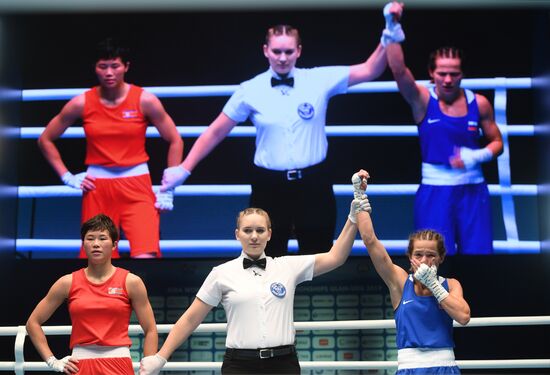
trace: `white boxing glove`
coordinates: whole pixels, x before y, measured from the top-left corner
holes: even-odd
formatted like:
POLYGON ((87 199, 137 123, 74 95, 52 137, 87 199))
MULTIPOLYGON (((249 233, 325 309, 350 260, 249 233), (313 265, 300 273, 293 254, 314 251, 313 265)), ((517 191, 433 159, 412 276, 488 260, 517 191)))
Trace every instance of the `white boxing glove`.
POLYGON ((420 266, 414 274, 414 277, 429 289, 440 304, 445 298, 447 298, 449 294, 441 284, 438 279, 437 272, 437 268, 434 264, 430 267, 425 264, 421 264, 420 266))
POLYGON ((74 176, 71 172, 67 171, 66 173, 61 176, 61 179, 64 184, 73 188, 81 190, 81 185, 86 176, 87 172, 82 172, 75 175, 74 176))
POLYGON ((174 195, 174 191, 175 190, 171 189, 164 192, 160 191, 156 192, 156 198, 155 207, 160 210, 163 211, 172 211, 174 207, 173 201, 174 195))
POLYGON ((159 374, 161 369, 167 362, 167 360, 158 354, 155 355, 143 357, 140 363, 139 375, 155 375, 159 374))
POLYGON ((361 211, 364 211, 370 213, 372 212, 372 208, 368 199, 367 195, 362 195, 361 199, 356 199, 352 200, 350 208, 350 212, 348 216, 349 220, 356 225, 357 221, 356 215, 361 211))
POLYGON ((405 35, 400 23, 395 20, 395 15, 389 12, 393 4, 391 1, 384 6, 383 13, 386 23, 385 28, 383 31, 381 38, 381 44, 385 47, 391 43, 399 43, 405 40, 405 35))
POLYGON ((191 174, 191 173, 180 165, 177 166, 166 168, 163 173, 162 184, 160 191, 164 192, 173 189, 178 186, 182 184, 191 174))
POLYGON ((493 154, 491 150, 486 147, 481 149, 472 149, 465 147, 459 147, 459 155, 466 169, 470 169, 482 163, 492 160, 493 154))
POLYGON ((60 360, 55 357, 53 355, 48 358, 46 362, 49 368, 56 372, 64 372, 64 371, 66 365, 69 361, 71 357, 72 356, 66 356, 60 360))

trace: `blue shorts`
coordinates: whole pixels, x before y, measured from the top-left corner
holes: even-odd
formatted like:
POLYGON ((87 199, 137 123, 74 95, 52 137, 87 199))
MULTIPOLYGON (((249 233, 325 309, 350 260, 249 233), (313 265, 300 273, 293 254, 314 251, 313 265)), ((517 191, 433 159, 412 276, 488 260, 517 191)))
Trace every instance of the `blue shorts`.
POLYGON ((447 254, 452 255, 458 252, 462 254, 491 254, 493 250, 493 236, 489 190, 484 182, 480 184, 472 184, 452 186, 441 186, 421 184, 416 194, 415 205, 415 230, 426 229, 433 229, 441 233, 445 238, 445 243, 447 254))
POLYGON ((408 375, 431 374, 460 374, 460 369, 456 366, 447 366, 443 367, 439 367, 417 368, 413 368, 403 369, 397 370, 396 375, 408 375))

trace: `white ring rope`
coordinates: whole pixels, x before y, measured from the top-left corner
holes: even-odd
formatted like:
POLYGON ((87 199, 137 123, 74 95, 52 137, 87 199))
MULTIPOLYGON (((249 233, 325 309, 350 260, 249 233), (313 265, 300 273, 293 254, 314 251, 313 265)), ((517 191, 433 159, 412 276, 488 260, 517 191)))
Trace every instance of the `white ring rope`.
POLYGON ((15 361, 14 371, 16 375, 24 374, 24 367, 23 369, 24 361, 24 342, 27 334, 25 326, 18 326, 17 329, 15 342, 14 353, 15 361))
MULTIPOLYGON (((230 96, 238 87, 238 85, 211 85, 209 86, 174 86, 152 87, 143 87, 148 91, 162 98, 200 97, 219 96, 230 96)), ((505 78, 503 82, 500 78, 491 78, 463 79, 460 85, 464 88, 475 90, 493 90, 497 87, 503 87, 507 89, 530 89, 532 86, 532 79, 527 77, 520 78, 505 78)), ((22 90, 22 101, 26 102, 31 101, 67 100, 88 90, 88 88, 81 88, 65 89, 61 88, 59 89, 30 89, 22 90)), ((348 93, 373 93, 398 92, 397 84, 393 81, 378 81, 362 83, 348 88, 348 93)), ((416 82, 426 86, 431 86, 430 81, 425 80, 416 82)))
MULTIPOLYGON (((531 78, 494 78, 462 79, 462 87, 477 90, 495 90, 495 114, 503 135, 504 155, 498 159, 499 185, 489 185, 490 194, 501 196, 503 217, 508 241, 494 241, 496 251, 507 252, 515 248, 530 252, 539 252, 541 243, 535 241, 519 241, 513 196, 536 196, 538 192, 537 185, 511 185, 508 136, 535 136, 536 128, 532 125, 506 125, 506 89, 529 89, 533 86, 531 78)), ((329 136, 418 136, 417 128, 413 125, 333 125, 325 127, 329 136)), ((189 97, 224 96, 231 95, 239 85, 216 85, 214 86, 180 86, 146 87, 147 90, 162 98, 189 97)), ((203 196, 225 196, 250 195, 250 185, 187 185, 176 188, 176 196, 205 195, 203 196)), ((18 198, 35 198, 81 196, 81 191, 62 186, 43 186, 37 187, 23 186, 18 188, 18 198)), ((21 90, 22 101, 66 100, 87 90, 86 88, 66 89, 21 90)), ((198 244, 213 251, 212 245, 217 243, 229 250, 233 249, 232 241, 161 241, 164 250, 191 249, 196 252, 198 244)), ((347 93, 366 93, 397 92, 398 88, 394 81, 365 82, 350 88, 347 93)), ((371 186, 368 194, 375 195, 413 195, 419 186, 415 184, 398 185, 400 184, 371 186)), ((68 248, 75 249, 74 240, 53 240, 57 245, 48 246, 44 240, 22 240, 16 240, 20 246, 16 251, 32 251, 29 246, 36 246, 36 250, 68 248)), ((26 139, 36 138, 44 131, 43 127, 4 128, 5 134, 26 139)), ((233 129, 229 136, 240 137, 253 137, 257 133, 254 126, 240 126, 233 129)), ((178 130, 182 136, 199 136, 207 126, 179 126, 178 130)), ((83 138, 84 134, 82 127, 68 128, 63 137, 68 138, 83 138)), ((335 195, 347 195, 350 187, 342 185, 334 185, 335 195)), ((158 131, 150 126, 147 130, 147 137, 159 137, 158 131)), ((430 81, 418 81, 422 85, 431 86, 430 81)), ((394 241, 399 249, 404 248, 399 241, 394 241)), ((387 246, 392 247, 392 241, 384 241, 387 246)))
MULTIPOLYGON (((176 188, 175 192, 175 196, 248 196, 251 192, 251 185, 183 185, 176 188)), ((63 185, 53 185, 49 186, 20 186, 17 192, 18 198, 40 198, 63 197, 78 197, 82 196, 82 191, 63 185)), ((373 196, 414 195, 418 188, 417 184, 378 184, 368 186, 368 195, 373 196)), ((538 186, 521 184, 513 185, 509 188, 505 188, 499 185, 488 185, 490 195, 496 195, 509 194, 517 196, 536 196, 538 193, 538 186)), ((350 196, 350 185, 342 184, 333 185, 333 190, 336 196, 350 196)), ((153 189, 156 193, 160 186, 154 186, 153 189)))
MULTIPOLYGON (((301 370, 365 370, 380 369, 395 370, 397 367, 397 361, 319 361, 315 362, 311 361, 300 361, 301 370)), ((457 360, 457 365, 462 369, 501 369, 524 368, 550 368, 550 359, 515 359, 511 360, 457 360)), ((165 365, 162 371, 178 371, 207 370, 220 371, 222 364, 221 362, 170 362, 165 365)), ((47 364, 43 362, 25 362, 22 367, 26 371, 49 371, 47 364)), ((13 371, 15 362, 0 362, 0 371, 13 371)), ((139 363, 134 361, 133 366, 135 370, 139 369, 139 363)))
MULTIPOLYGON (((495 114, 495 120, 501 132, 503 147, 503 151, 497 160, 498 169, 499 183, 502 187, 507 188, 511 186, 511 170, 510 166, 509 135, 506 112, 507 104, 507 92, 504 86, 505 82, 505 78, 498 78, 497 85, 495 92, 494 102, 495 114)), ((507 239, 513 241, 518 241, 519 237, 516 220, 515 206, 512 194, 503 194, 501 197, 503 218, 507 239)))
MULTIPOLYGON (((180 256, 192 258, 203 257, 221 257, 238 256, 242 249, 242 245, 235 239, 229 240, 160 240, 160 248, 165 255, 172 253, 176 253, 180 256)), ((78 253, 81 245, 81 241, 77 239, 34 239, 16 239, 16 252, 23 252, 31 251, 40 252, 57 252, 61 251, 78 253)), ((493 240, 493 246, 496 253, 507 253, 511 252, 532 253, 539 253, 541 246, 539 241, 511 241, 493 240)), ((408 245, 408 241, 404 240, 381 240, 390 255, 403 255, 408 245)), ((355 240, 352 249, 352 255, 367 255, 365 246, 361 240, 355 240)), ((118 249, 123 252, 129 252, 129 242, 126 240, 120 240, 118 244, 118 249)), ((288 252, 298 252, 298 247, 297 240, 288 240, 288 252)))
MULTIPOLYGON (((165 254, 173 252, 185 257, 218 256, 230 256, 237 255, 241 250, 240 243, 235 240, 160 240, 160 247, 165 254)), ((250 195, 251 189, 250 185, 184 185, 176 188, 175 196, 243 196, 250 195)), ((80 247, 80 240, 64 239, 16 239, 16 251, 20 252, 33 251, 72 251, 77 252, 80 247)), ((54 186, 24 186, 18 188, 18 198, 81 197, 82 191, 70 187, 58 185, 54 186)), ((523 253, 539 253, 541 246, 539 241, 517 241, 512 240, 504 241, 494 240, 493 246, 496 253, 508 253, 513 250, 523 253)), ((371 185, 369 189, 369 195, 374 196, 403 195, 414 195, 419 185, 371 185)), ((489 191, 491 195, 497 195, 510 194, 516 196, 536 196, 539 188, 535 185, 514 185, 506 189, 498 185, 489 185, 489 191)), ((401 255, 407 246, 407 241, 401 240, 381 240, 391 255, 401 255)), ((333 185, 333 190, 337 196, 350 196, 350 185, 333 185)), ((356 240, 354 244, 352 255, 365 255, 365 249, 362 241, 356 240)), ((129 250, 128 241, 122 239, 119 243, 119 249, 124 252, 129 250)), ((297 240, 289 240, 289 251, 294 252, 298 250, 297 240)), ((157 185, 154 190, 158 189, 157 185)))
MULTIPOLYGON (((331 137, 342 136, 418 136, 417 125, 330 125, 325 127, 327 135, 331 137)), ((7 131, 6 134, 13 137, 24 139, 36 139, 41 135, 45 128, 43 127, 23 127, 21 128, 12 128, 11 131, 7 131)), ((535 136, 535 126, 527 124, 519 124, 517 125, 507 125, 508 135, 519 136, 535 136)), ((198 125, 196 126, 177 126, 177 130, 182 137, 198 137, 206 130, 207 126, 198 125)), ((235 126, 228 135, 228 137, 256 137, 256 128, 253 126, 235 126)), ((85 135, 82 127, 69 127, 60 138, 67 139, 75 139, 84 138, 85 135)), ((149 126, 146 132, 147 138, 160 138, 160 134, 155 127, 149 126)))
MULTIPOLYGON (((303 330, 384 329, 395 328, 395 320, 360 320, 356 321, 295 322, 296 330, 303 330)), ((457 360, 458 366, 463 369, 497 369, 520 368, 550 368, 550 359, 509 359, 505 360, 457 360)), ((0 327, 0 336, 15 336, 22 339, 17 340, 14 349, 17 360, 13 362, 0 362, 0 371, 13 371, 17 368, 28 371, 43 371, 48 369, 44 362, 24 362, 23 356, 16 353, 22 353, 24 342, 24 326, 17 327, 0 327)), ((303 370, 314 369, 357 369, 393 369, 397 367, 397 361, 303 361, 299 363, 303 370)), ((529 325, 550 325, 550 316, 525 316, 523 317, 500 317, 472 318, 468 325, 462 326, 454 322, 455 327, 522 326, 529 325)), ((220 362, 171 362, 164 367, 163 371, 204 370, 218 370, 222 367, 220 362)), ((195 332, 225 332, 227 325, 223 323, 208 323, 199 325, 195 332)), ((71 326, 46 326, 42 328, 46 335, 66 335, 71 333, 71 326)), ((159 333, 168 333, 172 328, 173 324, 161 324, 157 326, 159 333)), ((130 325, 129 334, 136 334, 143 333, 139 325, 130 325)), ((134 362, 134 369, 139 368, 139 363, 134 362)))

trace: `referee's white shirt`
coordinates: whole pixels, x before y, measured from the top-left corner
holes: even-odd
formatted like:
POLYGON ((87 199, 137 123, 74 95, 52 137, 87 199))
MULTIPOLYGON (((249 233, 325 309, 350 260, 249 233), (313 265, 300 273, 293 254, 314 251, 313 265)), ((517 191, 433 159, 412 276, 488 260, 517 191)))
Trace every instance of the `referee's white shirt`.
POLYGON ((243 268, 243 258, 248 257, 243 251, 240 257, 213 268, 198 292, 197 297, 207 304, 215 307, 221 302, 226 312, 228 324, 227 329, 226 348, 249 349, 266 348, 294 344, 295 335, 293 311, 295 288, 299 283, 311 280, 313 276, 315 255, 272 257, 261 256, 266 258, 266 270, 257 267, 243 268), (285 293, 282 297, 280 285, 284 286, 285 293))
POLYGON ((294 68, 288 75, 294 78, 294 88, 282 85, 271 87, 271 78, 279 76, 271 69, 241 84, 223 108, 223 113, 235 121, 242 122, 249 118, 255 126, 257 131, 254 164, 267 169, 280 171, 308 167, 322 162, 326 157, 328 143, 325 130, 326 114, 329 99, 333 96, 347 92, 350 68, 346 66, 332 66, 307 69, 294 68))

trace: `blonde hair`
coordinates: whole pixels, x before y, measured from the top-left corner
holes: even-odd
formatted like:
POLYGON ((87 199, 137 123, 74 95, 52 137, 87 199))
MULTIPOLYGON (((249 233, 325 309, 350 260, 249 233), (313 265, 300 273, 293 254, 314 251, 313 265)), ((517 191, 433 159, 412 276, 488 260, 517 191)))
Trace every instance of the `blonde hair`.
POLYGON ((295 38, 298 46, 302 45, 301 44, 301 38, 298 30, 292 26, 284 24, 276 25, 268 29, 265 40, 265 45, 269 45, 271 37, 276 36, 285 35, 290 36, 295 38))
POLYGON ((409 242, 406 254, 410 257, 412 253, 414 246, 414 241, 419 240, 432 240, 437 242, 436 246, 439 256, 443 259, 446 254, 446 250, 444 240, 444 236, 438 232, 434 230, 430 229, 423 229, 425 230, 420 230, 413 233, 409 236, 409 242))
POLYGON ((267 212, 261 208, 249 207, 239 212, 236 219, 236 228, 239 229, 240 227, 240 222, 243 217, 249 215, 253 214, 257 214, 264 217, 266 220, 267 225, 268 229, 271 229, 271 221, 269 216, 267 212))

